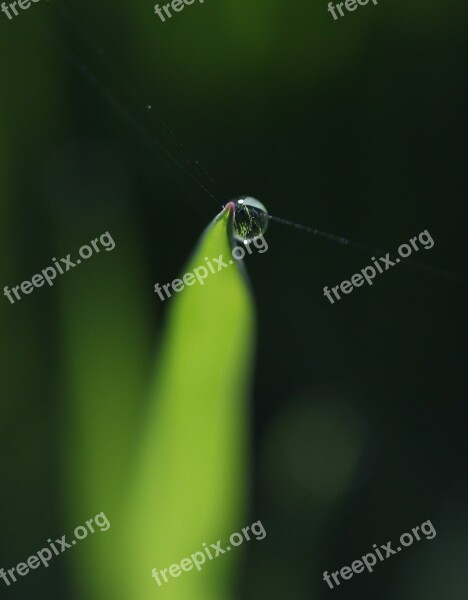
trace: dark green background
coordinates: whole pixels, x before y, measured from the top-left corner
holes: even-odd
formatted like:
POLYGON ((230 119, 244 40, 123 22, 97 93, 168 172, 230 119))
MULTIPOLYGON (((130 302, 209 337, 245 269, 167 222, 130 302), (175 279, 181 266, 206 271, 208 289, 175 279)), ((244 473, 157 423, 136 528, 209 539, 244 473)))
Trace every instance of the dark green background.
MULTIPOLYGON (((9 568, 36 552, 47 538, 66 532, 63 505, 64 369, 62 293, 69 277, 88 287, 87 268, 102 278, 122 273, 121 289, 138 298, 148 337, 144 352, 148 363, 166 308, 153 293, 154 282, 165 283, 177 277, 201 232, 228 199, 246 192, 264 202, 270 213, 392 251, 427 228, 436 242, 433 250, 418 252, 418 258, 439 268, 466 274, 466 139, 467 7, 463 1, 379 1, 333 21, 324 1, 232 0, 197 2, 164 24, 153 14, 152 2, 127 3, 120 0, 67 4, 68 20, 56 1, 40 1, 11 22, 0 13, 0 286, 17 284, 109 229, 118 246, 56 281, 54 288, 41 288, 12 306, 3 295, 0 304, 1 351, 1 526, 0 567, 9 568), (221 190, 215 201, 162 154, 150 136, 184 163, 189 155, 172 142, 158 115, 217 181, 221 190), (106 88, 143 124, 145 135, 107 101, 106 88)), ((239 582, 238 598, 321 599, 330 597, 429 600, 464 600, 467 587, 468 482, 466 472, 466 287, 401 265, 331 306, 323 295, 323 286, 335 286, 370 263, 370 254, 350 250, 272 222, 267 236, 269 251, 246 260, 256 300, 259 326, 256 370, 252 401, 255 443, 251 477, 251 520, 262 519, 268 538, 247 547, 239 582), (322 580, 322 571, 335 571, 430 518, 438 537, 418 544, 331 591, 322 580)), ((2 598, 73 598, 73 584, 68 571, 71 551, 7 589, 0 580, 2 598)), ((125 357, 126 341, 117 330, 126 317, 119 292, 100 300, 116 314, 115 347, 125 357)))

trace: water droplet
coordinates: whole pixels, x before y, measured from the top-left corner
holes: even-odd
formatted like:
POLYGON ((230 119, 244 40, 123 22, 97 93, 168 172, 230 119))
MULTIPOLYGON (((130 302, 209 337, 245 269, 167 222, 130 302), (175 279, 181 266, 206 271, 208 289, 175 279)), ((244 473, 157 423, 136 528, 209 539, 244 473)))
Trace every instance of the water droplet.
POLYGON ((151 110, 152 108, 152 106, 151 105, 147 105, 147 110, 151 110))
POLYGON ((235 238, 243 243, 247 243, 263 235, 267 229, 269 218, 268 213, 264 205, 255 198, 244 196, 234 200, 235 208, 233 226, 235 238))

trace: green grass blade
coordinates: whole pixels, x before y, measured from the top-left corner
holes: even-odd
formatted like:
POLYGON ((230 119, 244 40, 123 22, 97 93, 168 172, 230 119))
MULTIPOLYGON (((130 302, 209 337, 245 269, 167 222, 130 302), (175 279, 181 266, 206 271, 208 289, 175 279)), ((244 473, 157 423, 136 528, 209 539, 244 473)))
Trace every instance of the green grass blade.
MULTIPOLYGON (((72 535, 73 529, 103 511, 111 523, 110 530, 91 535, 74 547, 67 558, 71 561, 77 597, 89 600, 102 600, 115 597, 115 580, 114 571, 122 558, 122 550, 119 546, 124 501, 130 474, 134 469, 133 455, 148 386, 149 359, 152 351, 151 336, 148 325, 151 307, 145 300, 144 284, 147 280, 142 264, 138 241, 128 224, 126 230, 115 233, 116 247, 113 252, 102 252, 60 282, 64 330, 64 368, 66 375, 63 382, 64 412, 66 427, 62 432, 64 451, 63 461, 67 530, 72 535)), ((82 239, 78 239, 74 247, 78 247, 82 239)))
MULTIPOLYGON (((159 587, 151 575, 152 568, 165 568, 202 549, 202 542, 213 543, 220 539, 226 545, 229 535, 244 524, 249 436, 247 394, 251 371, 254 328, 253 305, 248 285, 238 264, 234 264, 206 277, 203 287, 198 282, 173 297, 165 334, 156 367, 156 377, 145 422, 137 468, 131 488, 128 527, 122 546, 124 556, 122 597, 143 600, 158 596, 168 600, 225 600, 231 597, 231 580, 240 549, 206 563, 202 572, 191 570, 159 587)), ((232 214, 226 208, 208 228, 187 267, 189 272, 222 254, 226 263, 231 259, 230 230, 232 214)))

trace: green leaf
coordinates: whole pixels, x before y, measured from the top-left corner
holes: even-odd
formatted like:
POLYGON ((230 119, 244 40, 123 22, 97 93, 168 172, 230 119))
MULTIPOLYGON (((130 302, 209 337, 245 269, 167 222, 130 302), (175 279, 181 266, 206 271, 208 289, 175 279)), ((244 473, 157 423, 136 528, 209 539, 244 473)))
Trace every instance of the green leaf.
POLYGON ((231 260, 230 230, 232 226, 231 208, 227 207, 207 229, 185 272, 193 272, 196 267, 207 266, 206 258, 210 259, 217 272, 208 274, 202 286, 198 281, 172 298, 165 334, 157 363, 155 380, 141 435, 141 446, 135 460, 137 468, 130 486, 127 527, 121 549, 123 557, 122 572, 112 574, 122 578, 121 598, 143 600, 159 595, 168 600, 225 600, 231 597, 231 579, 241 551, 237 550, 206 563, 200 573, 194 569, 172 578, 160 588, 151 575, 152 568, 163 569, 202 549, 202 543, 226 542, 230 534, 244 525, 249 437, 247 393, 252 363, 254 318, 251 295, 240 264, 235 262, 219 271, 212 259, 223 255, 224 262, 231 260))
MULTIPOLYGON (((119 546, 128 481, 135 468, 134 451, 141 425, 142 407, 147 397, 149 362, 152 352, 151 333, 148 324, 153 307, 147 301, 148 276, 142 267, 143 258, 139 252, 140 243, 129 222, 124 229, 112 230, 116 243, 115 251, 100 253, 60 282, 64 339, 62 364, 64 368, 63 393, 64 426, 62 430, 64 451, 63 462, 64 498, 66 507, 67 535, 71 536, 75 527, 103 511, 112 525, 106 533, 97 531, 75 546, 69 558, 72 562, 76 596, 88 600, 113 599, 114 571, 122 558, 122 550, 119 546)), ((73 237, 73 232, 67 232, 68 244, 73 237)), ((84 241, 78 237, 74 248, 84 241)))

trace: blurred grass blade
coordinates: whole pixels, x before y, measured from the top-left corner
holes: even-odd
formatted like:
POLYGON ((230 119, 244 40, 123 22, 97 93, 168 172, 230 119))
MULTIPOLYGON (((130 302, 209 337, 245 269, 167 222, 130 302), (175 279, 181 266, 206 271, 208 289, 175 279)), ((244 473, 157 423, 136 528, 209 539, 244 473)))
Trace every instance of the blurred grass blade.
MULTIPOLYGON (((249 442, 247 391, 251 371, 254 321, 253 306, 248 286, 239 266, 234 264, 206 277, 203 287, 197 282, 191 287, 187 287, 173 298, 165 334, 156 367, 156 375, 141 440, 135 476, 131 485, 126 535, 121 545, 123 575, 126 581, 121 590, 122 598, 142 600, 158 596, 168 600, 225 600, 231 597, 231 579, 240 549, 205 563, 203 570, 186 572, 159 587, 151 575, 152 568, 163 569, 202 549, 202 542, 209 544, 221 539, 226 546, 229 535, 243 525, 246 491, 247 454, 249 442)), ((222 254, 226 263, 231 257, 229 230, 232 219, 230 209, 225 209, 207 229, 185 271, 189 272, 222 254)))
MULTIPOLYGON (((144 290, 147 279, 142 264, 138 239, 128 222, 124 231, 116 232, 117 245, 114 251, 94 257, 83 267, 61 281, 65 343, 64 365, 66 376, 63 385, 68 401, 65 405, 67 427, 63 430, 65 495, 68 527, 71 532, 74 528, 103 511, 111 523, 109 531, 93 536, 75 547, 69 558, 73 565, 77 597, 95 600, 113 597, 113 572, 122 558, 122 551, 117 542, 123 499, 128 486, 128 478, 134 467, 132 459, 143 406, 146 397, 149 360, 152 348, 148 323, 151 307, 145 300, 144 290)), ((67 236, 69 246, 78 247, 81 239, 71 244, 72 233, 67 236)))

